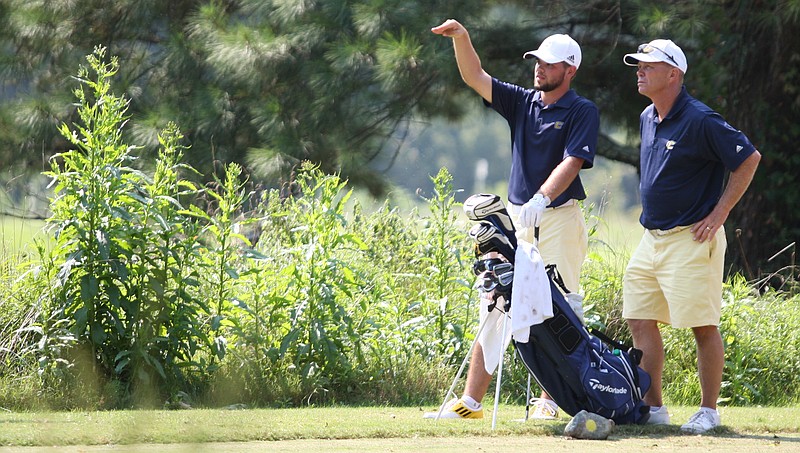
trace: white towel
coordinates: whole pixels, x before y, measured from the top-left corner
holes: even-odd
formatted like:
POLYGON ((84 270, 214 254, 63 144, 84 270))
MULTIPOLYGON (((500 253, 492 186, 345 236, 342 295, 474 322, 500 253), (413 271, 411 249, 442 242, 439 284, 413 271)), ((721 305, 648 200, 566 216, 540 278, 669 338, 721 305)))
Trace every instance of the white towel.
POLYGON ((492 293, 484 294, 481 299, 480 310, 480 321, 486 323, 478 339, 483 351, 484 363, 487 373, 492 374, 498 365, 512 338, 519 342, 524 343, 528 342, 530 326, 540 323, 553 316, 550 285, 542 258, 534 245, 525 241, 519 240, 515 255, 514 277, 512 289, 511 309, 509 314, 510 320, 505 323, 505 332, 503 332, 504 316, 502 309, 505 303, 502 297, 498 299, 495 309, 489 312, 488 307, 491 302, 492 293))
POLYGON ((503 333, 503 326, 505 315, 502 311, 506 300, 501 296, 499 297, 495 308, 489 313, 488 308, 492 301, 493 292, 482 294, 480 305, 480 321, 486 323, 478 339, 483 351, 484 365, 487 373, 492 374, 497 367, 506 350, 511 339, 509 327, 511 323, 507 321, 505 336, 503 333))
POLYGON ((541 323, 545 320, 553 317, 552 296, 549 282, 544 263, 535 245, 519 239, 515 256, 514 277, 512 289, 511 312, 511 329, 513 339, 521 343, 528 343, 529 327, 541 323))

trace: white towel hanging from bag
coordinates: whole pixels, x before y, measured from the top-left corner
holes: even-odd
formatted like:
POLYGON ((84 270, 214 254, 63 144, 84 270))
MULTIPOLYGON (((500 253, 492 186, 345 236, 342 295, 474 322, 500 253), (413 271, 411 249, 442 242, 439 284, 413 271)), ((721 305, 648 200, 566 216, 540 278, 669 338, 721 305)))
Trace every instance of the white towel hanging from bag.
POLYGON ((490 317, 478 340, 482 347, 485 369, 491 375, 497 367, 502 357, 502 351, 506 349, 512 338, 518 342, 527 343, 530 326, 538 324, 552 317, 553 313, 550 284, 544 263, 535 245, 519 239, 515 254, 514 277, 512 288, 510 316, 510 328, 503 332, 503 315, 502 308, 506 302, 499 297, 495 309, 489 312, 488 308, 491 303, 492 293, 485 294, 481 299, 480 310, 481 322, 486 317, 490 317), (501 350, 501 341, 505 346, 501 350))

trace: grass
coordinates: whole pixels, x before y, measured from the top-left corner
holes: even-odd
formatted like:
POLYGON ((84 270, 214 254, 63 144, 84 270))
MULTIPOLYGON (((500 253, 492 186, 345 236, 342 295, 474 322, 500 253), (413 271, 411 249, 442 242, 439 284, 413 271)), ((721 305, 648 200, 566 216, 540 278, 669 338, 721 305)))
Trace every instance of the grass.
MULTIPOLYGON (((484 419, 467 421, 449 420, 434 421, 421 418, 423 407, 353 407, 227 410, 223 409, 198 409, 178 411, 37 412, 0 413, 0 446, 40 446, 168 444, 305 440, 316 439, 394 439, 401 445, 403 439, 453 437, 483 437, 532 436, 546 438, 561 437, 569 418, 562 414, 560 420, 517 422, 524 414, 524 407, 500 405, 496 430, 491 430, 491 411, 484 419)), ((729 407, 720 409, 725 426, 714 433, 714 437, 774 436, 800 440, 800 408, 729 407)), ((634 439, 682 436, 678 427, 695 409, 675 406, 670 408, 674 424, 669 426, 617 426, 613 435, 614 439, 634 439)))

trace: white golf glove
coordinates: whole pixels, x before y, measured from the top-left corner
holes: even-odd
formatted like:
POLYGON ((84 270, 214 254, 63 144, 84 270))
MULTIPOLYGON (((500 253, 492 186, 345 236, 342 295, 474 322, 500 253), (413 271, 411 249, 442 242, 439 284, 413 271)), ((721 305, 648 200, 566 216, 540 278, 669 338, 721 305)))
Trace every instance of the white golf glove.
POLYGON ((539 227, 545 208, 549 205, 551 201, 548 197, 543 195, 544 194, 537 193, 527 202, 521 207, 520 216, 519 215, 522 228, 539 227))
POLYGON ((568 293, 565 297, 568 303, 573 311, 577 316, 581 322, 585 324, 584 316, 584 312, 582 304, 583 302, 583 296, 579 294, 573 293, 568 293))

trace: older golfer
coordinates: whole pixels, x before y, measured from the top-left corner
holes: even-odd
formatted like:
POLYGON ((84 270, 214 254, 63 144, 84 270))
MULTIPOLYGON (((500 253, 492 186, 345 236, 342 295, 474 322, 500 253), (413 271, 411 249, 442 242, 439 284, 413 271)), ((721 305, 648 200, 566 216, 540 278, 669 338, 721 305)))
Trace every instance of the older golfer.
POLYGON ((681 428, 687 432, 702 433, 721 425, 716 403, 720 391, 724 360, 723 344, 718 327, 720 319, 724 257, 726 246, 724 222, 749 185, 760 160, 760 154, 744 134, 731 126, 718 114, 690 95, 683 84, 688 65, 683 50, 670 40, 657 39, 639 47, 638 51, 624 56, 625 64, 637 67, 636 76, 638 92, 653 101, 640 115, 641 149, 641 172, 640 187, 642 206, 640 221, 646 230, 626 269, 623 286, 623 316, 630 326, 635 346, 643 351, 642 368, 652 376, 652 385, 643 400, 651 406, 650 424, 669 424, 670 416, 662 400, 662 375, 665 357, 659 324, 669 324, 677 328, 691 328, 697 344, 697 365, 702 394, 701 407, 681 428), (725 173, 729 171, 730 177, 724 186, 725 173))

